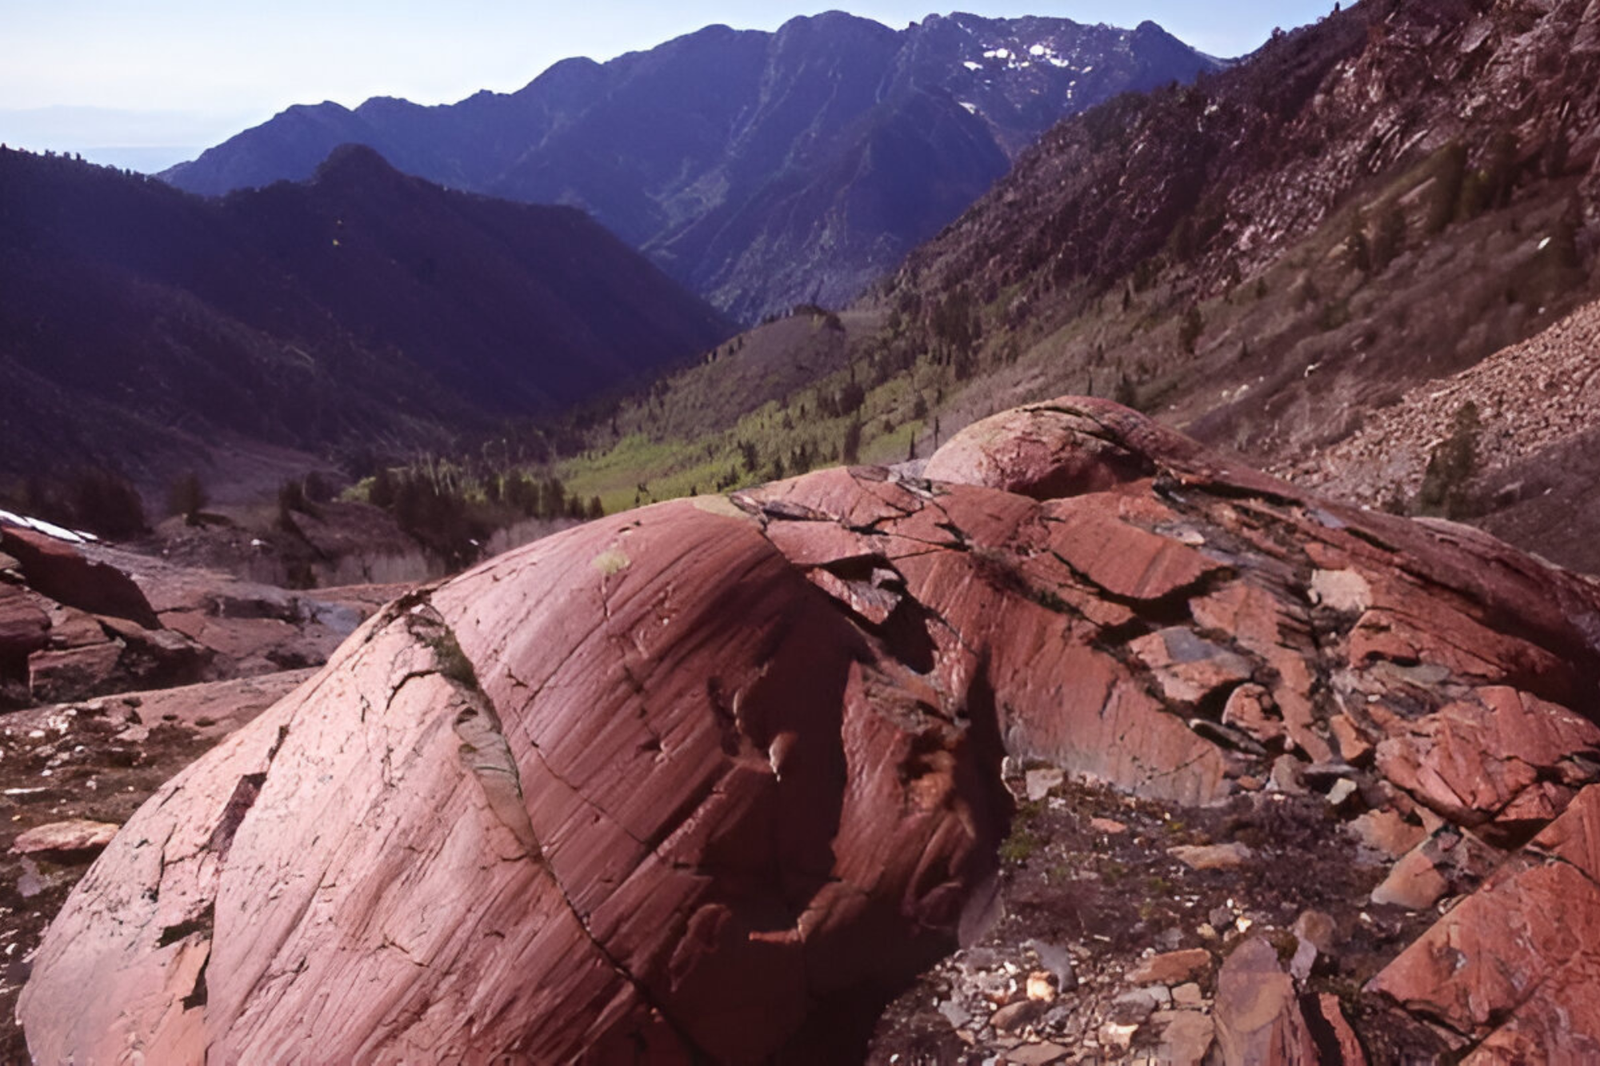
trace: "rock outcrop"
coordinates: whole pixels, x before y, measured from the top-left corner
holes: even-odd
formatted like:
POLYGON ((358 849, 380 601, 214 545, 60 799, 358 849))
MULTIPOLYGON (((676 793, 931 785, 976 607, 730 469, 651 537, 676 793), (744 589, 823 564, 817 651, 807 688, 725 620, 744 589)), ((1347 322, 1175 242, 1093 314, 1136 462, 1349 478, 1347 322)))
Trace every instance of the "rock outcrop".
POLYGON ((144 594, 126 574, 111 566, 90 561, 72 545, 32 530, 7 526, 0 529, 0 550, 14 559, 22 577, 38 593, 80 611, 127 619, 147 628, 156 628, 159 624, 144 594))
POLYGON ((0 526, 0 706, 79 699, 97 694, 195 680, 208 664, 208 652, 176 632, 164 627, 138 585, 118 567, 87 558, 78 547, 32 530, 0 526))
POLYGON ((672 501, 568 531, 394 602, 348 641, 323 672, 168 783, 128 823, 74 892, 40 948, 19 1011, 38 1061, 117 1061, 132 1048, 150 1061, 486 1061, 891 1061, 914 1037, 890 1024, 864 1053, 859 1018, 958 943, 1056 907, 1047 937, 1085 940, 1093 897, 1116 906, 1111 883, 1011 876, 1066 835, 1142 863, 1178 910, 1207 900, 1188 927, 1159 927, 1159 908, 1098 938, 1131 958, 1078 992, 1072 952, 1033 940, 1031 969, 983 986, 987 1006, 951 999, 914 1039, 953 1057, 980 1047, 1018 1062, 1064 1062, 1073 1041, 1122 1050, 1161 1043, 1173 1059, 1395 1062, 1414 1044, 1484 1062, 1585 1056, 1600 1033, 1590 954, 1594 784, 1600 780, 1600 588, 1463 527, 1417 524, 1323 501, 1234 464, 1109 402, 1069 398, 1003 415, 962 432, 913 480, 870 468, 828 470, 723 498, 672 501), (1433 871, 1438 890, 1408 904, 1368 898, 1401 862, 1433 871), (1127 811, 1063 804, 1061 790, 1086 782, 1130 798, 1127 811), (1123 970, 1176 986, 1113 996, 1123 970), (1432 898, 1466 897, 1432 928, 1432 898))

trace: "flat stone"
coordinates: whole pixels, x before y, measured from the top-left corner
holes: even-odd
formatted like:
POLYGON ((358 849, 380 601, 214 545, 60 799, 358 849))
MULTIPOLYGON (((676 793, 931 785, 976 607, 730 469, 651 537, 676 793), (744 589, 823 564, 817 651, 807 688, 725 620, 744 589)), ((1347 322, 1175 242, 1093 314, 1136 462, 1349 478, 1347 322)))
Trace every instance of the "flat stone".
POLYGON ((1276 950, 1266 938, 1257 936, 1245 940, 1227 957, 1219 973, 1213 1016, 1223 1066, 1310 1066, 1318 1061, 1315 1045, 1297 1002, 1293 982, 1279 966, 1276 950))
POLYGON ((1195 1010, 1164 1012, 1152 1017, 1152 1024, 1159 1026, 1160 1041, 1157 1061, 1164 1066, 1201 1066, 1213 1043, 1215 1027, 1212 1017, 1195 1010))
POLYGON ((155 613, 143 593, 128 575, 110 565, 90 561, 73 546, 31 530, 6 527, 0 530, 0 547, 16 560, 29 585, 36 591, 55 601, 92 614, 107 614, 129 619, 152 628, 159 626, 155 613))
POLYGON ((0 670, 25 661, 29 653, 47 646, 50 617, 37 601, 34 594, 11 585, 0 584, 0 670))
POLYGON ((1157 999, 1149 989, 1134 989, 1118 995, 1109 1006, 1109 1016, 1114 1022, 1137 1026, 1143 1023, 1159 1006, 1157 999))
POLYGON ((1173 702, 1197 704, 1215 690, 1248 680, 1253 674, 1253 664, 1238 653, 1197 636, 1187 627, 1169 627, 1132 641, 1128 646, 1151 670, 1165 697, 1173 702))
POLYGON ((1340 757, 1346 762, 1352 765, 1357 765, 1363 762, 1372 754, 1374 747, 1366 738, 1355 724, 1347 715, 1340 713, 1333 716, 1329 723, 1340 757))
POLYGON ((1313 572, 1310 589, 1313 601, 1334 611, 1362 614, 1372 606, 1373 596, 1371 586, 1357 570, 1347 569, 1338 571, 1318 570, 1313 572))
POLYGON ((1000 1057, 1000 1062, 1017 1066, 1045 1066, 1059 1061, 1070 1053, 1069 1048, 1050 1042, 1026 1043, 1005 1051, 1000 1057))
POLYGON ((990 1023, 996 1030, 1009 1032, 1019 1031, 1038 1018, 1047 1010, 1047 1005, 1040 1001, 1025 998, 1000 1008, 990 1017, 990 1023))
POLYGON ((1186 845, 1167 848, 1168 854, 1196 870, 1222 870, 1240 867, 1254 858, 1254 851, 1246 845, 1236 842, 1212 845, 1186 845))
POLYGON ((92 614, 61 604, 51 604, 49 609, 50 621, 50 646, 59 649, 75 648, 104 643, 109 639, 106 631, 92 614))
POLYGON ((1329 806, 1337 809, 1343 806, 1359 792, 1356 782, 1348 778, 1339 778, 1328 791, 1327 799, 1329 806))
POLYGON ((39 826, 19 834, 10 849, 15 853, 29 855, 45 853, 97 853, 107 845, 119 830, 119 825, 82 819, 73 819, 39 826))
POLYGON ((955 1000, 940 1001, 937 1010, 950 1023, 953 1028, 959 1029, 967 1025, 972 1019, 972 1013, 955 1000))
POLYGON ((1036 955, 1040 964, 1056 981, 1056 989, 1066 991, 1077 988, 1077 980, 1073 958, 1069 950, 1037 939, 1032 939, 1026 944, 1036 955))
POLYGON ((1065 772, 1056 767, 1029 769, 1025 775, 1025 795, 1029 801, 1036 802, 1045 798, 1051 790, 1061 785, 1065 779, 1065 772))
POLYGON ((1282 792, 1288 795, 1305 795, 1307 790, 1302 777, 1302 768, 1304 764, 1294 756, 1285 754, 1274 760, 1269 774, 1268 787, 1270 791, 1282 792))
POLYGON ((1174 1005, 1181 1008, 1198 1008, 1203 1002, 1203 994, 1199 984, 1192 982, 1187 982, 1172 988, 1172 994, 1174 1005))
POLYGON ((1127 827, 1123 822, 1101 817, 1091 817, 1089 826, 1098 832, 1108 835, 1120 835, 1127 832, 1127 827))
POLYGON ((1346 824, 1348 828, 1365 846, 1393 858, 1398 858, 1419 844, 1427 835, 1427 830, 1421 825, 1407 821, 1399 812, 1386 808, 1362 813, 1346 824))
POLYGON ((1170 985, 1184 982, 1208 972, 1212 964, 1212 953, 1202 948, 1197 948, 1158 954, 1141 961, 1126 974, 1126 980, 1134 984, 1155 984, 1170 985))
POLYGON ((36 700, 43 702, 62 702, 86 698, 105 689, 116 670, 122 650, 121 644, 107 642, 62 650, 48 649, 33 652, 28 658, 28 674, 30 691, 36 700))
POLYGON ((1448 888, 1448 882, 1438 869, 1434 861, 1426 852, 1426 840, 1400 858, 1387 876, 1371 893, 1372 902, 1379 905, 1390 904, 1413 910, 1419 910, 1430 907, 1444 895, 1448 888))
POLYGON ((1177 541, 1148 532, 1109 516, 1091 499, 1080 497, 1069 500, 1057 500, 1046 505, 1054 520, 1062 524, 1060 541, 1067 562, 1095 585, 1117 596, 1144 602, 1159 600, 1198 583, 1202 578, 1223 568, 1196 550, 1177 541))

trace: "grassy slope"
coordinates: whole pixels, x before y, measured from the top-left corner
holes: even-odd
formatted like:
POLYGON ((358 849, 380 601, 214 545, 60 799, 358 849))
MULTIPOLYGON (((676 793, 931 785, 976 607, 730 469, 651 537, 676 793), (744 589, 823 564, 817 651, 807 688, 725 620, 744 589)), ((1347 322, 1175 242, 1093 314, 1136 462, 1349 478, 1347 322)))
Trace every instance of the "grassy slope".
POLYGON ((1121 398, 1264 461, 1288 462, 1356 429, 1364 411, 1393 402, 1408 385, 1460 369, 1549 324, 1596 289, 1560 236, 1571 190, 1559 182, 1542 185, 1498 210, 1455 216, 1439 232, 1442 151, 1419 164, 1375 179, 1305 238, 1285 248, 1258 274, 1196 299, 1199 283, 1182 261, 1142 270, 1095 294, 1081 281, 1018 313, 1018 286, 995 289, 991 299, 967 304, 977 341, 952 340, 936 300, 847 313, 838 332, 817 316, 800 316, 762 327, 718 350, 724 354, 623 403, 589 433, 587 452, 562 462, 558 472, 580 496, 600 495, 607 510, 794 473, 796 448, 806 447, 815 466, 837 461, 851 416, 819 417, 818 397, 837 393, 853 380, 863 385, 861 462, 894 462, 932 450, 936 417, 942 438, 995 410, 1068 392, 1121 398), (1350 237, 1358 226, 1371 245, 1382 216, 1395 210, 1405 224, 1392 261, 1360 269, 1350 237), (1180 328, 1191 306, 1203 325, 1190 353, 1181 343, 1180 328), (759 463, 746 466, 739 442, 753 443, 759 463))

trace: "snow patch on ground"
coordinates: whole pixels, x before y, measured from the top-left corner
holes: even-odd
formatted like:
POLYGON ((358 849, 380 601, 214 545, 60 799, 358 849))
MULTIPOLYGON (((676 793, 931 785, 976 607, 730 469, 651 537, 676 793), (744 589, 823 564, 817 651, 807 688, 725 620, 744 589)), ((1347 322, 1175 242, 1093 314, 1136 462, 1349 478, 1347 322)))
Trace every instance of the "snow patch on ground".
POLYGON ((80 531, 73 531, 41 519, 19 515, 5 510, 0 510, 0 525, 8 525, 32 530, 62 541, 80 544, 94 541, 99 539, 92 534, 80 531))

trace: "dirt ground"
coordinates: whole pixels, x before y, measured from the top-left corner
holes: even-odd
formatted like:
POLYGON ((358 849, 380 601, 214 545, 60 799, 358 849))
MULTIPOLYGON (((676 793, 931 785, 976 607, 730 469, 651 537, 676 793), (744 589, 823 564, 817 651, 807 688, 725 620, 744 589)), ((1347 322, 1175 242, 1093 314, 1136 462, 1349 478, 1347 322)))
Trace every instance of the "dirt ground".
POLYGON ((1287 964, 1297 947, 1296 924, 1309 910, 1331 918, 1334 945, 1318 955, 1305 989, 1338 997, 1345 1016, 1361 1033, 1374 1062, 1431 1061, 1444 1049, 1432 1034, 1396 1012, 1381 1012, 1359 994, 1362 985, 1430 923, 1432 915, 1372 905, 1368 899, 1385 868, 1364 859, 1320 795, 1247 794, 1222 808, 1190 809, 1133 799, 1094 785, 1065 780, 1031 801, 1021 780, 1013 782, 1020 801, 1010 836, 1001 848, 1002 867, 995 899, 965 945, 923 976, 884 1011, 867 1060, 872 1066, 975 1066, 985 1063, 1153 1063, 1179 1061, 1163 1043, 1164 1028, 1184 1012, 1209 1018, 1216 993, 1216 966, 1248 938, 1265 934, 1287 964), (1253 852, 1242 869, 1193 869, 1168 852, 1168 848, 1240 842, 1253 852), (1137 979, 1137 966, 1153 954, 1199 950, 1206 958, 1191 978, 1164 983, 1137 979))

